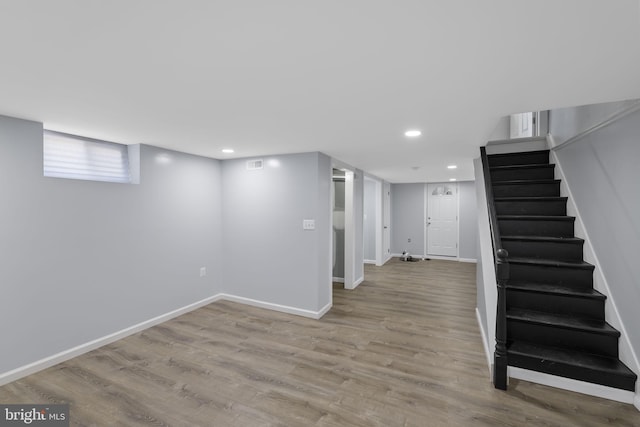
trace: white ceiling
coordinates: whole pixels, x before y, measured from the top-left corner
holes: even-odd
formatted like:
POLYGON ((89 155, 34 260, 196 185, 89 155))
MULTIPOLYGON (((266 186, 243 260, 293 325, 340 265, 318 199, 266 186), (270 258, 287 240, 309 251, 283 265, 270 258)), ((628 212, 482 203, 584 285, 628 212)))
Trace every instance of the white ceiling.
POLYGON ((320 151, 392 182, 437 182, 453 177, 463 180, 473 179, 472 162, 502 117, 511 113, 640 97, 640 13, 638 0, 439 0, 317 0, 227 0, 108 0, 0 0, 0 114, 42 121, 46 128, 124 143, 145 143, 216 158, 259 156, 282 153, 320 151), (402 135, 409 127, 423 130, 421 138, 409 140, 402 135), (220 153, 223 146, 236 149, 232 156, 220 153), (445 168, 451 162, 460 165, 454 172, 445 168))

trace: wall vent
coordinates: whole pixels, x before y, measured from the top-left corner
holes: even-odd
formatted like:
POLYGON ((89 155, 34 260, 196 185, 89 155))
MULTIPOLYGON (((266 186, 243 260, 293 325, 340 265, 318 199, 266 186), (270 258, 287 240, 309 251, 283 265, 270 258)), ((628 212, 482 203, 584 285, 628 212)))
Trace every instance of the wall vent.
POLYGON ((259 159, 255 160, 248 160, 246 164, 247 170, 254 170, 263 169, 263 161, 262 159, 259 159))

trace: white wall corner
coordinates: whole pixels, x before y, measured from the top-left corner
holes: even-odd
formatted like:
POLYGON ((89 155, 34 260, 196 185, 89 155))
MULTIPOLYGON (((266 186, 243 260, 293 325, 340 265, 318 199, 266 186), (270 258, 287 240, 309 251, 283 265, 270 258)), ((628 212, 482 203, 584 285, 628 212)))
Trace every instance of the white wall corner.
POLYGON ((332 302, 329 302, 329 303, 319 310, 316 315, 315 319, 317 320, 321 318, 327 313, 329 312, 332 307, 332 302))
POLYGON ((458 261, 460 262, 473 263, 477 263, 477 259, 467 258, 459 258, 458 261))
POLYGON ((345 286, 345 290, 346 289, 352 290, 358 287, 364 280, 364 276, 362 276, 356 280, 351 286, 345 286))
POLYGON ((634 400, 634 405, 639 412, 640 410, 640 394, 636 394, 634 400))
POLYGON ((257 307, 305 317, 314 319, 318 319, 328 311, 331 307, 331 302, 318 311, 314 311, 295 307, 278 304, 229 294, 221 294, 221 299, 224 300, 257 307))

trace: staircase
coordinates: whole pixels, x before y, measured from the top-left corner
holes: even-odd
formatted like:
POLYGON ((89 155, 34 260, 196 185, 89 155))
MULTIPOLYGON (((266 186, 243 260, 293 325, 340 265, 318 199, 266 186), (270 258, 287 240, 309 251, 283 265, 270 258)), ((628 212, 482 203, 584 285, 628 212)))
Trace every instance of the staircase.
POLYGON ((618 341, 621 334, 605 321, 605 296, 593 288, 593 265, 583 261, 583 240, 574 236, 574 218, 566 215, 567 197, 560 197, 560 180, 554 179, 554 165, 549 163, 549 150, 528 152, 488 155, 494 200, 502 245, 509 252, 510 277, 506 287, 507 353, 508 365, 630 391, 635 391, 636 375, 618 359, 618 341))

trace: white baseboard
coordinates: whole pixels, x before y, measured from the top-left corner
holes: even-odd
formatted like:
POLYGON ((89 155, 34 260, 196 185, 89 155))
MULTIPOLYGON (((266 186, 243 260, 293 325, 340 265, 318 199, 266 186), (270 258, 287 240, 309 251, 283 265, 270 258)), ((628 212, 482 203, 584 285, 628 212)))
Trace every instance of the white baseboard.
POLYGON ((352 288, 350 289, 354 289, 358 287, 364 280, 364 276, 361 276, 360 278, 355 281, 352 288))
POLYGON ((459 258, 458 261, 460 262, 473 263, 477 263, 477 259, 465 258, 459 258))
POLYGON ((332 302, 330 302, 317 312, 317 317, 315 317, 315 319, 319 319, 323 317, 327 312, 329 312, 332 307, 332 302))
POLYGON ((220 299, 262 308, 268 309, 285 313, 292 314, 314 319, 318 319, 328 311, 331 307, 331 303, 324 307, 318 311, 314 311, 287 306, 263 301, 227 294, 221 294, 220 299))
POLYGON ((478 324, 480 331, 484 350, 486 357, 489 370, 489 379, 491 380, 493 366, 492 365, 492 356, 489 347, 487 335, 484 329, 478 308, 476 307, 475 311, 478 324))
POLYGON ((514 378, 558 388, 607 399, 624 403, 634 404, 634 398, 637 403, 637 397, 633 392, 605 386, 552 375, 548 374, 510 366, 508 369, 508 376, 514 378))
POLYGON ((332 282, 340 283, 344 283, 344 278, 332 277, 332 282))
POLYGON ((113 333, 77 346, 4 373, 0 373, 0 386, 45 369, 88 352, 156 325, 162 323, 186 313, 192 311, 221 299, 221 294, 218 294, 145 321, 113 333))
POLYGON ((220 293, 137 324, 53 355, 4 373, 0 373, 0 386, 4 385, 45 369, 134 334, 214 302, 221 300, 225 300, 305 317, 315 319, 319 319, 327 313, 332 307, 332 301, 318 311, 313 311, 256 300, 227 294, 220 293))
POLYGON ((369 260, 365 259, 363 262, 365 263, 363 264, 374 264, 375 266, 376 262, 375 260, 369 260))

